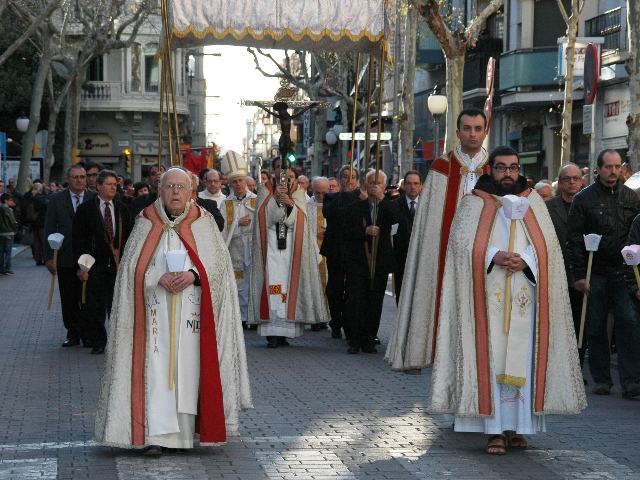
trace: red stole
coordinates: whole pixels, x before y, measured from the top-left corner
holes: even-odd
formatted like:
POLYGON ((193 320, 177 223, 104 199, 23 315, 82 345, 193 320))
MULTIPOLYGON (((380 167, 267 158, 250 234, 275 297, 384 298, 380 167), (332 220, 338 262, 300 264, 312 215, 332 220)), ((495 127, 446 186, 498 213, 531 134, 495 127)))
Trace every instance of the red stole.
MULTIPOLYGON (((491 374, 491 355, 489 343, 489 317, 486 299, 486 256, 492 231, 498 211, 500 207, 493 196, 484 191, 474 190, 473 194, 483 199, 484 204, 479 221, 472 254, 473 293, 475 309, 475 336, 479 410, 480 415, 492 415, 491 400, 492 383, 491 374)), ((533 405, 535 413, 544 411, 544 395, 546 384, 546 374, 548 357, 550 324, 549 319, 548 275, 548 255, 544 235, 531 208, 529 208, 523 220, 524 225, 537 256, 538 272, 535 341, 537 349, 534 359, 533 405)), ((531 189, 527 189, 518 196, 529 196, 531 189)))
MULTIPOLYGON (((200 434, 200 442, 205 443, 217 443, 226 441, 226 426, 224 413, 223 396, 220 373, 213 307, 211 300, 209 280, 205 269, 197 254, 196 243, 190 225, 201 216, 201 210, 193 204, 187 216, 179 225, 177 233, 185 246, 191 260, 197 268, 201 284, 200 343, 200 391, 196 429, 200 434)), ((144 276, 152 260, 163 233, 163 222, 159 217, 154 204, 143 210, 143 215, 152 222, 152 227, 143 245, 134 274, 134 313, 131 390, 131 405, 132 445, 142 445, 146 444, 145 397, 147 324, 144 291, 144 276)))

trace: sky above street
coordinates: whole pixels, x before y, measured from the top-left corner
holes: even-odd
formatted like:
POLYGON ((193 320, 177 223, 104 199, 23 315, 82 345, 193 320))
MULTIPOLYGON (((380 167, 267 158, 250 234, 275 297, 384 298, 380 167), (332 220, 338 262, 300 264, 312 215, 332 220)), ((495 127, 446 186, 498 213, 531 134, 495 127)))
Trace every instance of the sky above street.
MULTIPOLYGON (((246 136, 247 128, 246 123, 247 119, 251 119, 257 107, 240 107, 240 99, 251 100, 272 100, 279 86, 278 79, 266 77, 256 69, 253 57, 245 47, 223 46, 209 46, 205 48, 204 65, 204 75, 207 87, 206 134, 212 134, 213 141, 221 148, 221 153, 231 150, 242 153, 244 149, 243 140, 246 136), (219 52, 221 56, 206 55, 219 52)), ((261 60, 264 69, 271 73, 276 71, 275 66, 270 66, 270 61, 261 60)), ((284 52, 277 50, 269 50, 276 59, 282 58, 284 52)), ((207 142, 212 137, 207 136, 207 142)))

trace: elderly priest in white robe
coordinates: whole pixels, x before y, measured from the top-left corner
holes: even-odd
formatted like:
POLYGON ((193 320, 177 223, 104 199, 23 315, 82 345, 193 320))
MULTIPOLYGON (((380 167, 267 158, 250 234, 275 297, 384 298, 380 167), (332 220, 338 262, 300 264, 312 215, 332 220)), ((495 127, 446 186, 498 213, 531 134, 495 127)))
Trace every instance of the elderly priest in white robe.
POLYGON ((252 407, 244 343, 233 270, 228 252, 212 216, 194 202, 190 202, 192 176, 180 167, 173 167, 163 175, 160 185, 160 197, 137 216, 133 231, 127 243, 118 274, 106 352, 106 361, 96 416, 95 439, 104 445, 128 448, 144 448, 147 455, 160 455, 163 448, 192 448, 198 432, 200 445, 225 443, 228 434, 238 433, 238 411, 252 407), (168 268, 168 252, 183 252, 179 268, 168 268))
POLYGON ((498 147, 489 157, 490 173, 480 177, 471 195, 463 197, 453 221, 446 258, 438 332, 429 406, 430 413, 449 413, 455 415, 454 430, 464 432, 483 432, 489 435, 486 452, 492 454, 504 454, 508 448, 516 449, 527 448, 525 436, 545 430, 545 414, 577 414, 587 406, 578 357, 561 251, 546 207, 539 195, 527 187, 526 179, 519 175, 519 160, 516 152, 508 147, 498 147), (506 195, 528 198, 530 204, 522 220, 515 220, 514 253, 509 252, 511 221, 505 214, 506 195), (511 305, 508 333, 505 324, 505 301, 511 305), (505 300, 507 282, 511 282, 511 296, 505 300))

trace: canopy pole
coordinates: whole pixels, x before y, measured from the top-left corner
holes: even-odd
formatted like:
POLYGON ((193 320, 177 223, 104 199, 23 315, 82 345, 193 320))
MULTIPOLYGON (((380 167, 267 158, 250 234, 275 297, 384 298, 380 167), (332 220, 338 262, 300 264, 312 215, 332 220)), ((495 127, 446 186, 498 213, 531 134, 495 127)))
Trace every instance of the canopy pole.
POLYGON ((357 114, 359 82, 359 76, 361 61, 361 55, 359 52, 357 56, 355 74, 354 102, 353 107, 352 128, 351 149, 351 157, 349 175, 349 184, 353 175, 354 166, 355 158, 355 136, 357 129, 357 114))
MULTIPOLYGON (((384 81, 384 62, 381 49, 381 58, 378 63, 379 67, 378 106, 376 152, 376 157, 375 172, 374 176, 376 185, 378 184, 378 180, 381 161, 381 144, 382 122, 383 87, 384 81)), ((374 282, 379 236, 374 236, 372 240, 371 266, 370 270, 371 276, 371 282, 370 287, 373 288, 374 282)), ((374 197, 373 204, 373 223, 375 226, 377 222, 378 206, 378 199, 374 197)))

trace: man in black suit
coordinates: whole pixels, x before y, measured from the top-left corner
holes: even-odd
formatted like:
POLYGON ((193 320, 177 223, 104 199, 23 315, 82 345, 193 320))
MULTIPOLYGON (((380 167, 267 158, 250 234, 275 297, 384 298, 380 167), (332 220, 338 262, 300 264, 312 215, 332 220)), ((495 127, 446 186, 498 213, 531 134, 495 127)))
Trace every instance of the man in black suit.
POLYGON ((86 188, 86 173, 82 165, 74 165, 68 169, 66 177, 68 188, 60 191, 50 197, 45 219, 44 234, 44 252, 45 264, 51 275, 57 275, 59 288, 63 323, 68 332, 62 347, 72 347, 80 344, 82 337, 81 297, 82 283, 76 275, 77 267, 77 257, 74 257, 72 250, 72 223, 78 206, 96 196, 86 188), (60 233, 65 237, 57 257, 57 267, 53 266, 53 252, 47 240, 48 236, 54 233, 60 233))
MULTIPOLYGON (((574 197, 582 188, 582 175, 578 166, 572 163, 568 163, 561 168, 558 175, 557 191, 558 195, 551 199, 545 202, 555 229, 561 248, 565 264, 572 315, 577 338, 578 339, 581 316, 583 298, 583 294, 574 288, 571 275, 569 258, 566 249, 567 226, 569 211, 574 197)), ((581 368, 583 366, 586 348, 586 341, 585 346, 578 350, 581 368)))
MULTIPOLYGON (((331 338, 342 339, 342 331, 344 327, 343 316, 345 305, 345 272, 341 254, 341 233, 346 207, 359 199, 360 192, 357 188, 360 173, 355 169, 350 173, 350 166, 346 165, 341 168, 339 175, 340 181, 340 192, 332 194, 324 194, 322 213, 326 221, 326 228, 322 245, 320 251, 321 255, 326 256, 327 276, 326 293, 331 320, 329 325, 332 331, 331 338)), ((346 329, 344 334, 348 337, 346 329)))
POLYGON ((403 183, 404 187, 404 194, 393 200, 398 206, 403 215, 403 219, 398 226, 398 230, 394 238, 394 249, 396 260, 395 286, 396 304, 398 304, 401 289, 409 243, 412 231, 414 218, 418 207, 419 197, 423 185, 423 181, 420 173, 415 170, 410 170, 405 174, 403 183))
POLYGON ((73 221, 73 255, 77 259, 84 254, 89 254, 96 259, 89 273, 77 268, 77 275, 80 280, 86 282, 86 302, 82 307, 83 329, 83 340, 93 345, 92 354, 103 354, 107 339, 105 324, 106 315, 110 314, 118 265, 131 229, 132 222, 126 206, 115 198, 117 190, 117 175, 112 170, 102 170, 97 177, 97 197, 79 206, 73 221))
POLYGON ((353 203, 346 209, 342 232, 342 255, 346 276, 346 287, 347 295, 345 315, 349 337, 349 346, 348 353, 355 354, 361 350, 366 353, 376 353, 375 340, 380 322, 384 297, 389 273, 394 272, 396 264, 391 239, 391 226, 402 221, 402 214, 397 205, 385 197, 386 175, 381 171, 377 173, 371 169, 366 176, 366 187, 368 198, 353 203), (375 256, 375 273, 371 280, 369 259, 373 254, 372 245, 374 237, 377 237, 377 250, 375 256), (377 212, 374 224, 374 199, 377 199, 377 212))
POLYGON ((164 166, 154 165, 149 170, 149 193, 145 195, 141 195, 134 198, 129 205, 132 221, 134 221, 135 217, 145 208, 150 205, 153 204, 158 197, 158 187, 162 173, 165 171, 164 166))

